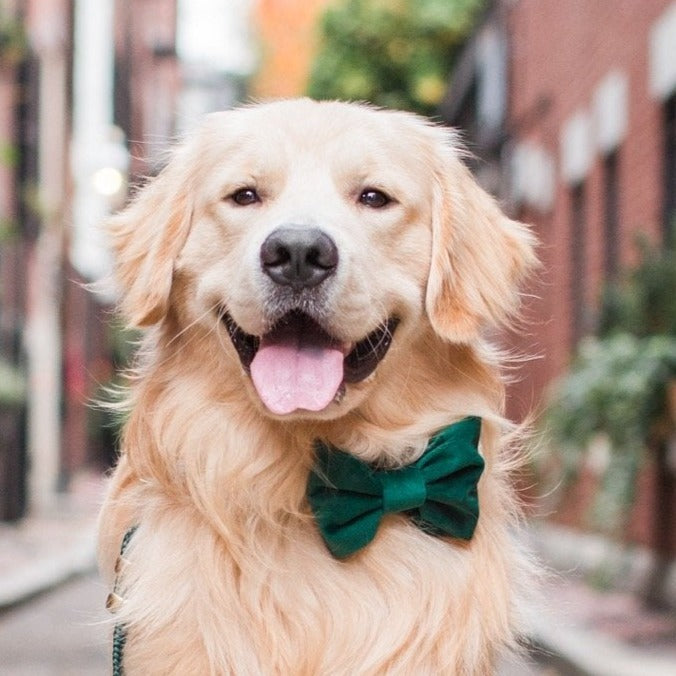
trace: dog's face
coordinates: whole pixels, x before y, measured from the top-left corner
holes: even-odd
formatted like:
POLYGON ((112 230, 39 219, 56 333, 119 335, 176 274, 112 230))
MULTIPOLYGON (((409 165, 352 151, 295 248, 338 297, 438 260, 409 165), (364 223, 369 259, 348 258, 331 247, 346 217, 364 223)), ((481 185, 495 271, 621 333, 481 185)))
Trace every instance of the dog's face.
POLYGON ((335 418, 358 406, 378 381, 376 375, 383 360, 394 359, 424 331, 433 332, 439 340, 469 342, 477 339, 482 323, 504 321, 516 304, 516 281, 533 260, 530 236, 521 225, 508 220, 472 179, 456 155, 452 134, 409 114, 373 110, 364 106, 299 100, 264 105, 211 115, 201 129, 178 150, 164 172, 141 192, 133 204, 112 222, 124 308, 134 324, 144 326, 164 322, 171 315, 178 331, 203 324, 211 339, 210 350, 224 350, 257 406, 270 416, 335 418))

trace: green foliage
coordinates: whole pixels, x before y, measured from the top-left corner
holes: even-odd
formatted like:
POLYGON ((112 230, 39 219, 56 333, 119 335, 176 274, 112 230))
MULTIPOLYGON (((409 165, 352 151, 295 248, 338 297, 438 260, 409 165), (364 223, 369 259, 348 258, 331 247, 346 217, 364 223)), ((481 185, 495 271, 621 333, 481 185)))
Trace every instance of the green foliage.
POLYGON ((15 65, 22 59, 26 48, 26 39, 23 28, 19 20, 4 10, 0 4, 0 65, 15 65))
POLYGON ((604 293, 600 316, 599 333, 602 337, 622 330, 637 336, 645 336, 655 334, 667 334, 676 337, 676 249, 656 250, 641 244, 642 256, 640 264, 621 280, 608 286, 604 293))
POLYGON ((0 215, 0 244, 6 241, 8 241, 16 237, 17 228, 17 224, 14 219, 6 218, 0 215))
POLYGON ((15 406, 24 403, 26 396, 26 383, 24 374, 17 368, 8 362, 0 359, 0 405, 5 406, 15 406))
POLYGON ((556 384, 546 415, 549 430, 563 461, 567 476, 575 475, 589 446, 600 438, 606 439, 610 448, 610 458, 603 474, 594 510, 595 524, 615 533, 621 528, 632 500, 636 477, 647 449, 655 438, 668 433, 667 388, 676 378, 676 252, 668 250, 658 252, 642 244, 642 258, 639 265, 605 290, 601 311, 599 337, 582 340, 569 372, 556 384))
POLYGON ((9 167, 17 167, 19 160, 19 154, 18 150, 15 146, 4 141, 0 140, 0 164, 9 167))
POLYGON ((555 387, 547 414, 548 429, 563 459, 567 477, 575 476, 591 443, 600 438, 606 439, 610 446, 611 456, 603 474, 593 513, 594 525, 615 534, 622 528, 628 508, 632 504, 636 475, 651 437, 667 416, 667 388, 676 375, 676 337, 663 335, 636 337, 624 332, 604 338, 588 338, 583 341, 569 372, 555 387))
POLYGON ((619 452, 630 452, 645 444, 656 422, 665 415, 666 389, 669 380, 676 377, 676 337, 660 335, 641 338, 625 333, 617 333, 604 339, 590 338, 583 340, 569 373, 560 382, 555 390, 548 417, 551 431, 560 444, 579 448, 586 445, 594 435, 602 432, 607 434, 614 449, 619 452))
MULTIPOLYGON (((23 27, 20 21, 6 10, 0 1, 0 69, 16 67, 23 57, 26 47, 26 39, 23 27)), ((0 165, 13 168, 17 166, 20 158, 18 148, 4 139, 0 139, 0 165)), ((14 237, 17 229, 17 224, 14 219, 10 218, 5 214, 0 214, 0 244, 4 241, 14 237)))
MULTIPOLYGON (((19 158, 19 154, 16 147, 0 139, 0 166, 14 167, 18 164, 19 158)), ((4 215, 6 214, 0 213, 0 244, 4 241, 8 240, 15 236, 17 225, 15 220, 4 215)))
POLYGON ((101 384, 94 398, 95 405, 91 413, 91 422, 92 430, 106 430, 117 437, 126 420, 127 414, 126 408, 123 404, 127 394, 128 377, 127 372, 132 369, 136 350, 140 340, 140 333, 135 330, 127 329, 120 320, 112 321, 109 327, 109 338, 113 372, 111 378, 106 382, 101 384))
POLYGON ((308 92, 310 96, 321 99, 332 98, 369 101, 381 106, 412 110, 425 114, 433 113, 444 95, 452 68, 460 47, 472 29, 486 0, 344 0, 326 10, 321 26, 321 48, 313 66, 308 92))

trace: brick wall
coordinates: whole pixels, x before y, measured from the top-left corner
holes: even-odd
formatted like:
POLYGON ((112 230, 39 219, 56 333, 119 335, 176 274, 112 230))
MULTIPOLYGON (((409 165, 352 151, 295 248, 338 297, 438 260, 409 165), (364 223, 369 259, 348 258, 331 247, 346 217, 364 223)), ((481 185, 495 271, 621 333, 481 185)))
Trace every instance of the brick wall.
MULTIPOLYGON (((538 211, 524 207, 524 216, 534 222, 543 245, 540 253, 545 263, 543 283, 537 285, 541 301, 532 303, 531 312, 537 323, 533 343, 541 348, 548 358, 530 366, 536 383, 536 391, 566 367, 573 342, 570 294, 573 277, 571 230, 571 200, 573 183, 583 185, 586 197, 584 243, 576 242, 585 259, 578 263, 585 306, 585 328, 592 329, 599 291, 604 279, 604 154, 593 146, 589 167, 583 179, 570 183, 563 179, 561 137, 567 122, 580 110, 593 118, 595 94, 602 80, 614 70, 624 75, 628 86, 626 133, 617 148, 618 199, 618 264, 623 267, 635 261, 634 239, 637 232, 644 232, 657 241, 661 227, 663 196, 663 152, 662 103, 651 94, 649 80, 650 31, 672 0, 517 0, 508 15, 511 49, 510 98, 510 130, 519 142, 529 141, 545 149, 555 163, 555 197, 549 209, 538 211)), ((593 119, 590 144, 596 145, 593 119)))
MULTIPOLYGON (((548 384, 565 370, 577 338, 594 330, 600 289, 610 275, 607 260, 615 256, 614 267, 620 270, 636 261, 635 237, 642 232, 653 242, 659 242, 663 231, 665 134, 663 121, 666 100, 674 90, 655 91, 655 26, 673 12, 673 42, 676 46, 676 2, 669 0, 517 0, 506 4, 510 49, 510 106, 508 131, 516 149, 526 144, 541 150, 552 160, 552 197, 547 205, 519 202, 519 216, 534 224, 541 242, 543 269, 532 290, 537 297, 528 301, 529 332, 517 341, 524 352, 545 357, 528 363, 523 381, 514 388, 510 413, 517 418, 542 401, 548 384), (608 176, 616 171, 616 228, 610 237, 607 230, 608 176), (584 202, 579 226, 576 231, 574 212, 584 202), (574 300, 576 292, 580 300, 576 326, 574 300)), ((654 467, 649 462, 641 477, 629 538, 648 545, 650 541, 650 521, 654 510, 654 467)), ((560 507, 559 519, 578 526, 595 489, 595 478, 585 475, 560 507)))
POLYGON ((122 127, 128 138, 130 154, 130 173, 132 177, 156 173, 166 161, 165 152, 175 132, 175 113, 180 85, 179 66, 175 51, 176 37, 177 5, 176 0, 116 0, 115 52, 116 66, 116 124, 122 127))

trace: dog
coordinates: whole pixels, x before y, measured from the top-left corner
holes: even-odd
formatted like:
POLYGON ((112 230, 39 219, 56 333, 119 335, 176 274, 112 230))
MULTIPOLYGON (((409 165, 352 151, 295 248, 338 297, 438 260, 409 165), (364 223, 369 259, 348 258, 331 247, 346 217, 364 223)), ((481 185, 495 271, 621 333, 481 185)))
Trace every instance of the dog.
POLYGON ((508 218, 469 173, 455 132, 410 113, 376 109, 366 105, 301 99, 257 104, 207 116, 203 124, 173 151, 170 161, 109 224, 121 309, 130 326, 144 329, 129 389, 120 454, 100 517, 99 560, 103 577, 114 591, 112 599, 126 674, 333 674, 491 674, 500 655, 519 645, 536 568, 512 536, 521 512, 509 475, 515 464, 512 427, 503 416, 505 393, 498 350, 488 339, 517 315, 520 283, 536 263, 534 237, 526 226, 508 218), (319 448, 371 470, 400 476, 421 457, 439 429, 481 421, 469 497, 478 499, 479 515, 462 534, 439 533, 412 519, 412 506, 392 488, 387 503, 401 502, 400 508, 382 514, 372 535, 351 551, 330 547, 308 496, 309 477, 322 477, 315 464, 319 448))

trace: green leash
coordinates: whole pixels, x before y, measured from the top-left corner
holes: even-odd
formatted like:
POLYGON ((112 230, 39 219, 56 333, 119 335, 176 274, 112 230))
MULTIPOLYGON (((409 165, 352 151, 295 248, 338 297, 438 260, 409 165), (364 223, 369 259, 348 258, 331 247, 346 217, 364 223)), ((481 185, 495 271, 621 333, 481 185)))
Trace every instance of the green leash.
MULTIPOLYGON (((112 672, 113 676, 123 676, 124 672, 123 667, 123 657, 124 649, 127 637, 127 631, 126 626, 120 623, 116 623, 113 634, 112 661, 112 672)), ((120 551, 120 559, 123 557, 131 539, 137 528, 135 525, 126 532, 122 541, 120 551)), ((118 593, 120 580, 119 571, 115 571, 119 573, 116 577, 112 594, 109 595, 106 605, 110 609, 119 597, 118 593)))

